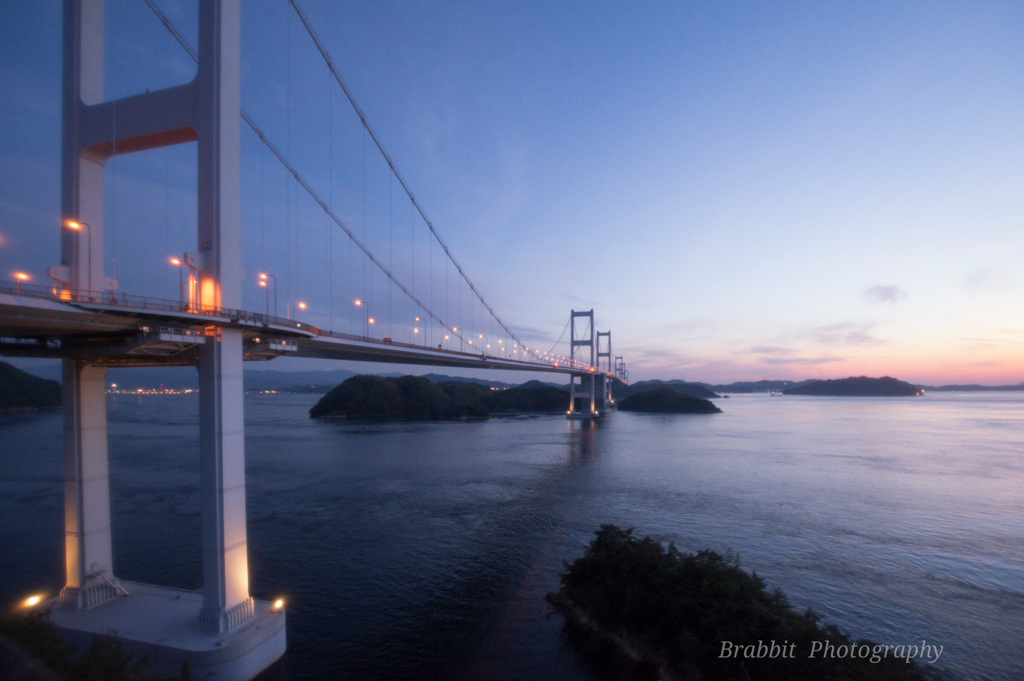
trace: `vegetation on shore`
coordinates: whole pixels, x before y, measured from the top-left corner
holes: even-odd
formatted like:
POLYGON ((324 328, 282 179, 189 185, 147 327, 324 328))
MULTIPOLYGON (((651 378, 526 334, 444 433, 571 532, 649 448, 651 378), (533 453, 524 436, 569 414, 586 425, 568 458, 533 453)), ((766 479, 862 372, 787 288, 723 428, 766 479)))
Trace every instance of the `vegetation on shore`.
POLYGON ((838 396, 881 397, 917 396, 921 391, 916 387, 906 382, 891 377, 873 378, 861 376, 842 379, 832 379, 813 382, 784 390, 784 395, 838 396))
POLYGON ((366 375, 359 375, 349 378, 326 394, 310 411, 311 418, 333 418, 434 420, 449 419, 483 418, 502 413, 556 413, 565 411, 568 404, 568 394, 565 390, 534 381, 506 390, 486 389, 472 383, 456 382, 435 383, 419 376, 385 377, 366 375))
POLYGON ((763 578, 741 569, 737 557, 706 550, 686 554, 649 537, 640 538, 613 525, 603 525, 581 557, 566 566, 558 593, 548 593, 547 600, 565 617, 568 628, 585 632, 603 648, 613 648, 666 679, 746 679, 750 681, 809 679, 880 681, 918 681, 943 678, 938 670, 891 655, 878 657, 810 655, 816 643, 819 650, 830 644, 833 650, 874 650, 874 644, 866 640, 854 641, 833 625, 822 625, 819 616, 810 609, 802 613, 794 610, 781 590, 766 588, 763 578))
POLYGON ((21 370, 6 362, 0 361, 0 411, 17 410, 30 410, 60 408, 62 400, 62 393, 60 383, 56 381, 39 378, 21 370))
POLYGON ((114 637, 96 636, 89 647, 82 652, 61 639, 46 610, 32 610, 27 612, 9 613, 0 620, 0 678, 77 681, 191 681, 192 677, 188 666, 183 664, 178 677, 154 676, 147 672, 149 664, 146 658, 137 659, 126 653, 120 641, 114 637))
POLYGON ((652 389, 632 394, 618 403, 618 410, 625 411, 660 413, 696 413, 701 414, 718 413, 722 411, 708 399, 685 394, 670 386, 662 386, 652 389))

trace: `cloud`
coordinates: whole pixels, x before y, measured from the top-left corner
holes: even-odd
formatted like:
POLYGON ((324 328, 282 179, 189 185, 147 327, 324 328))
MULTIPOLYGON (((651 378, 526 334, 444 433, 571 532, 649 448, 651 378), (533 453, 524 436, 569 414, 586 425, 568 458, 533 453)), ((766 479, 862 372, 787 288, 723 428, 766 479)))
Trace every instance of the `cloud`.
POLYGON ((835 356, 823 356, 821 357, 790 357, 792 358, 776 357, 765 358, 760 361, 770 365, 818 365, 846 361, 846 358, 835 356))
POLYGON ((988 267, 976 269, 969 272, 961 279, 961 285, 964 291, 970 294, 977 294, 1000 289, 1006 286, 1006 279, 988 267))
POLYGON ((837 323, 830 325, 812 328, 808 333, 816 342, 827 345, 878 345, 887 342, 872 336, 871 331, 874 324, 837 323))
POLYGON ((794 352, 792 349, 779 346, 755 346, 750 348, 751 352, 756 354, 779 355, 789 355, 794 352))
POLYGON ((969 342, 992 345, 1002 345, 1019 346, 1023 344, 1023 341, 1011 339, 985 338, 969 337, 962 337, 958 340, 969 342))
POLYGON ((810 357, 799 354, 794 349, 780 346, 754 346, 749 349, 752 354, 763 355, 755 361, 770 365, 815 365, 841 361, 846 358, 835 356, 826 356, 810 357))
POLYGON ((876 285, 866 290, 863 295, 869 304, 880 304, 884 303, 893 304, 906 297, 906 293, 901 287, 890 285, 876 285))

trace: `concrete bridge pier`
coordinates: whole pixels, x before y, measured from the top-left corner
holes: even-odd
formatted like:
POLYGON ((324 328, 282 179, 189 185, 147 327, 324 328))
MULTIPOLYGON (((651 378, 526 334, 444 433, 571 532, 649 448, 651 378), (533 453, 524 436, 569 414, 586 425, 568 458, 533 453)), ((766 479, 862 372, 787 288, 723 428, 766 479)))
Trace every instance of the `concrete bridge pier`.
POLYGON ((253 618, 254 602, 249 594, 247 552, 242 371, 242 339, 240 330, 220 329, 220 338, 201 347, 199 365, 200 409, 200 454, 203 564, 203 605, 200 615, 200 626, 205 631, 213 633, 227 632, 253 618))
POLYGON ((118 586, 112 570, 112 550, 108 466, 105 367, 90 366, 83 362, 65 359, 63 363, 63 414, 65 522, 65 541, 66 583, 59 596, 61 608, 87 609, 100 605, 118 596, 118 586))

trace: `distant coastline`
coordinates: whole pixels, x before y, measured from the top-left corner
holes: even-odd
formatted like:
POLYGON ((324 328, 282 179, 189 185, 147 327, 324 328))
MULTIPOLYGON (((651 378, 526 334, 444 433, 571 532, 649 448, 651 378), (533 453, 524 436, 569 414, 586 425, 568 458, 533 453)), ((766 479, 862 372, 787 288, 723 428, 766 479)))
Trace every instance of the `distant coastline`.
MULTIPOLYGON (((244 371, 244 387, 247 392, 324 393, 356 373, 347 369, 311 370, 288 371, 247 366, 244 371)), ((677 379, 654 379, 630 383, 616 393, 616 398, 621 399, 634 392, 664 385, 669 385, 684 393, 698 397, 713 398, 728 394, 741 394, 778 392, 810 384, 824 379, 795 380, 769 379, 715 383, 677 379)), ((140 389, 147 393, 165 389, 181 391, 198 389, 198 377, 194 367, 164 367, 158 368, 112 367, 108 373, 108 383, 117 383, 119 391, 136 392, 140 389)), ((915 387, 926 392, 1024 392, 1024 383, 998 385, 913 383, 915 387)), ((421 376, 435 382, 464 382, 499 388, 511 388, 517 384, 491 379, 429 373, 421 376)), ((61 383, 61 366, 58 361, 47 364, 35 365, 22 371, 33 376, 61 383)), ((398 372, 384 375, 398 378, 398 372)))

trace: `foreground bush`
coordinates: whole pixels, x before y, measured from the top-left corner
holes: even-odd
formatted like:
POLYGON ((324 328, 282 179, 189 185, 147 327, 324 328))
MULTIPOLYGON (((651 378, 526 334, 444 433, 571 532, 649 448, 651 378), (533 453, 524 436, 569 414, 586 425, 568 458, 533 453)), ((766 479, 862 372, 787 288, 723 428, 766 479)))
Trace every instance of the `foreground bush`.
MULTIPOLYGON (((0 620, 0 634, 15 642, 63 681, 176 681, 170 677, 147 674, 148 662, 145 658, 137 659, 126 653, 118 639, 110 637, 95 637, 91 645, 83 651, 78 651, 61 639, 45 610, 35 610, 28 612, 9 615, 0 620)), ((178 681, 190 681, 192 677, 187 666, 183 665, 178 681)), ((0 678, 8 678, 3 669, 0 665, 0 678)), ((40 677, 29 675, 30 679, 40 677)))
POLYGON ((707 549, 690 555, 648 537, 640 538, 613 525, 603 525, 581 558, 566 566, 559 591, 546 597, 575 629, 586 629, 606 645, 612 645, 635 661, 656 667, 662 677, 680 679, 727 679, 772 680, 815 679, 824 681, 857 680, 869 681, 941 679, 936 669, 895 657, 895 649, 885 653, 869 640, 853 641, 833 625, 822 625, 814 611, 796 612, 779 589, 767 589, 762 578, 741 569, 736 556, 723 556, 707 549))

